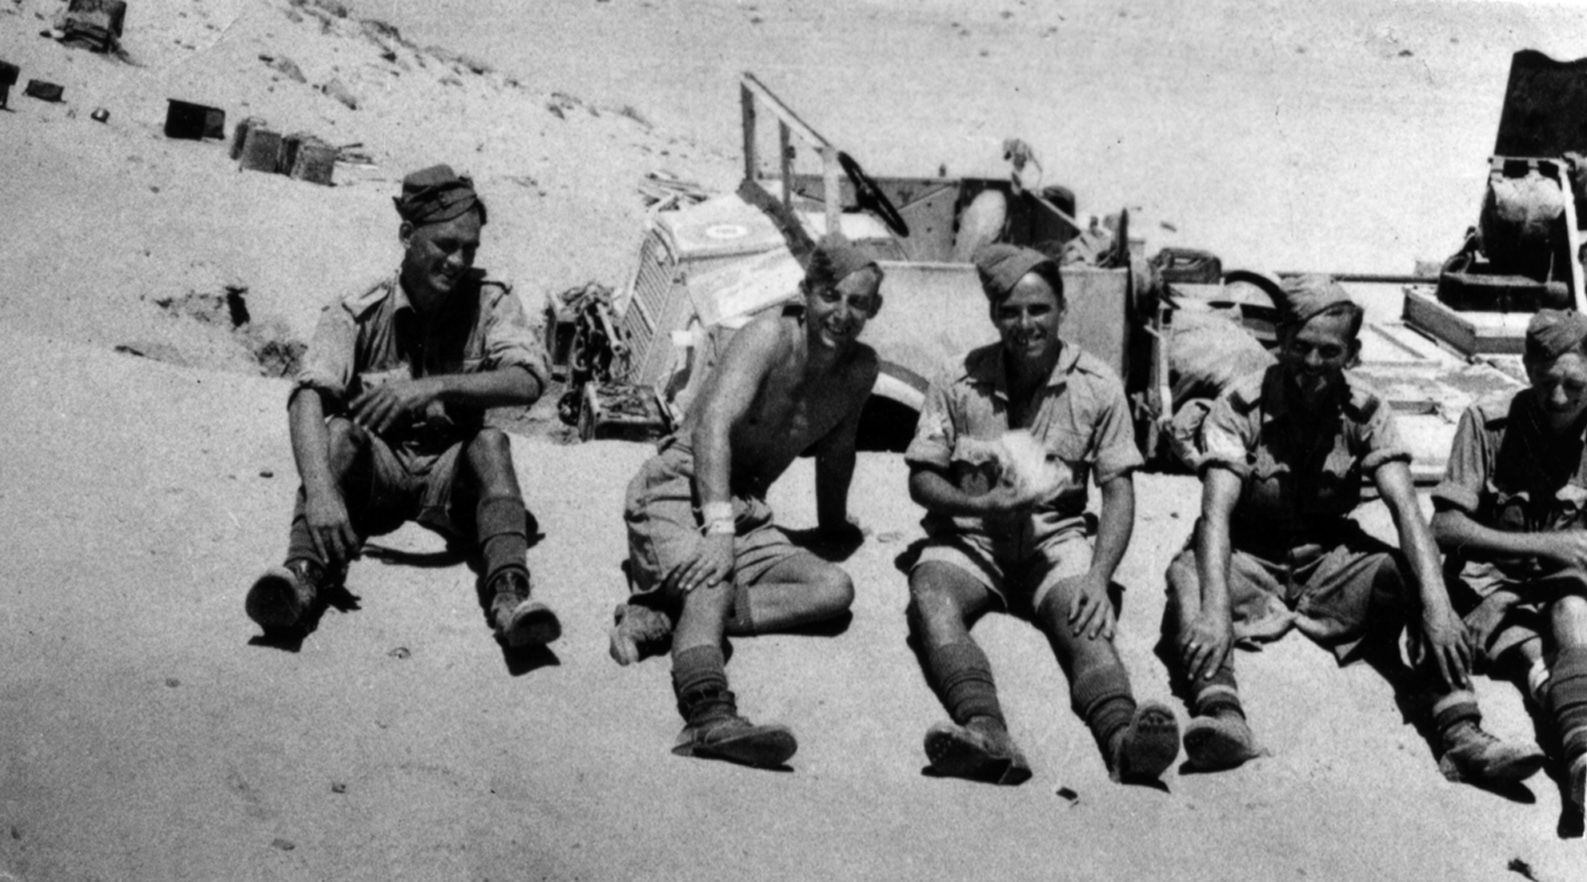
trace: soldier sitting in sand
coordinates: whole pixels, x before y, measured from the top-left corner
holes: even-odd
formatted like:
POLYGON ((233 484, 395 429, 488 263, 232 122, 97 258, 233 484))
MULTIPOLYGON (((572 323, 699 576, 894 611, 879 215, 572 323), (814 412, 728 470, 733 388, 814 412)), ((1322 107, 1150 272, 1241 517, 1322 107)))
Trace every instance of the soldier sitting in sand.
POLYGON ((737 333, 677 432, 665 440, 628 486, 624 515, 629 537, 629 572, 635 595, 620 608, 611 636, 611 654, 621 665, 634 662, 672 640, 673 686, 685 724, 674 753, 772 767, 784 764, 796 750, 795 738, 785 725, 754 725, 740 717, 725 674, 724 635, 743 636, 793 629, 843 615, 853 600, 853 586, 846 572, 795 544, 775 525, 765 497, 768 488, 800 454, 813 449, 819 534, 851 550, 861 542, 860 530, 847 517, 847 496, 853 471, 859 416, 879 371, 875 352, 856 338, 881 306, 881 272, 876 263, 848 244, 828 239, 814 250, 806 268, 803 311, 759 317, 737 333))
POLYGON ((1133 470, 1141 464, 1122 383, 1106 365, 1057 336, 1065 310, 1064 286, 1055 261, 1035 250, 999 244, 980 248, 974 260, 1001 340, 957 358, 930 388, 908 452, 911 498, 926 508, 927 541, 910 572, 910 634, 927 676, 953 721, 931 727, 924 748, 936 773, 1015 785, 1031 777, 1030 767, 1008 733, 987 657, 967 630, 980 615, 996 607, 1026 615, 1049 639, 1068 680, 1073 708, 1089 726, 1114 780, 1146 782, 1159 778, 1180 751, 1177 723, 1171 709, 1158 701, 1138 705, 1113 641, 1117 611, 1111 580, 1129 542, 1134 520, 1133 470), (1102 495, 1099 527, 1086 516, 1087 480, 1094 474, 1102 495))
POLYGON ((549 372, 544 351, 530 330, 521 304, 508 287, 472 267, 487 213, 470 180, 442 165, 409 174, 396 201, 404 255, 398 272, 325 307, 288 403, 291 441, 302 483, 291 525, 286 562, 261 576, 246 595, 248 615, 269 632, 300 630, 311 622, 327 589, 339 585, 365 539, 414 520, 460 543, 475 543, 481 559, 481 579, 494 631, 510 647, 542 645, 559 637, 560 625, 551 610, 530 598, 526 513, 505 433, 482 424, 485 408, 532 404, 542 392, 549 372))
POLYGON ((1587 783, 1587 317, 1577 312, 1542 309, 1527 329, 1524 360, 1532 387, 1478 401, 1465 411, 1458 426, 1444 479, 1432 493, 1436 510, 1431 524, 1435 538, 1447 552, 1446 573, 1471 633, 1474 651, 1490 670, 1527 680, 1531 696, 1552 719, 1564 754, 1568 800, 1580 812, 1587 783), (1553 658, 1552 676, 1543 662, 1553 658))
POLYGON ((1362 310, 1335 281, 1323 275, 1289 279, 1281 307, 1280 363, 1233 383, 1216 401, 1200 427, 1201 514, 1188 547, 1175 558, 1167 573, 1169 595, 1159 650, 1194 714, 1183 739, 1190 764, 1204 770, 1232 768, 1259 754, 1236 687, 1233 648, 1236 640, 1273 640, 1295 627, 1346 662, 1364 651, 1397 653, 1397 637, 1407 620, 1420 623, 1412 636, 1412 655, 1431 701, 1430 716, 1441 748, 1440 769, 1448 779, 1492 786, 1521 780, 1538 769, 1542 759, 1535 747, 1503 743, 1481 729, 1478 706, 1468 681, 1470 654, 1464 626, 1454 614, 1440 574, 1437 549, 1418 505, 1408 465, 1411 455, 1399 436, 1389 404, 1344 373, 1358 358, 1362 310), (1348 515, 1360 504, 1363 478, 1372 479, 1394 520, 1402 552, 1369 536, 1348 515))

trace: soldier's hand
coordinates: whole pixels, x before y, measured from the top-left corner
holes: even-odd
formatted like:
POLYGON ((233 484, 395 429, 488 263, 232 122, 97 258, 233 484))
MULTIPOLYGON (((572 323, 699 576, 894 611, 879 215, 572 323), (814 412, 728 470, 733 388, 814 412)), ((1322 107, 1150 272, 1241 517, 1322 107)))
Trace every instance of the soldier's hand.
POLYGON ((1465 624, 1469 649, 1473 658, 1478 657, 1482 652, 1510 609, 1519 600, 1516 596, 1502 591, 1488 595, 1465 619, 1465 624))
POLYGON ((1179 647, 1186 677, 1191 680, 1212 678, 1221 667, 1233 645, 1232 623, 1226 614, 1203 610, 1191 624, 1179 647))
POLYGON ((384 433, 404 419, 410 419, 424 412, 439 397, 441 390, 440 380, 431 376, 417 379, 397 380, 366 390, 353 401, 350 408, 353 421, 378 434, 384 433))
POLYGON ((983 515, 1025 514, 1042 501, 1041 497, 1028 491, 1021 491, 1013 486, 1005 484, 999 484, 989 491, 975 498, 978 507, 983 515))
POLYGON ((1569 529, 1550 534, 1549 549, 1545 556, 1564 567, 1587 570, 1587 530, 1569 529))
POLYGON ((1115 621, 1114 610, 1108 592, 1109 585, 1107 579, 1088 574, 1080 582, 1071 605, 1068 622, 1074 635, 1094 639, 1099 635, 1111 641, 1115 632, 1115 621))
POLYGON ((675 567, 667 580, 679 590, 686 593, 700 587, 714 587, 729 580, 733 570, 734 559, 732 534, 709 534, 702 537, 693 556, 675 567))
POLYGON ((1449 688, 1469 688, 1469 673, 1471 666, 1471 646, 1465 625, 1447 605, 1448 604, 1425 608, 1422 615, 1423 634, 1435 666, 1444 684, 1449 688))
POLYGON ((334 492, 324 495, 305 498, 304 515, 312 543, 331 569, 336 569, 359 554, 361 544, 351 524, 344 500, 339 493, 334 492))

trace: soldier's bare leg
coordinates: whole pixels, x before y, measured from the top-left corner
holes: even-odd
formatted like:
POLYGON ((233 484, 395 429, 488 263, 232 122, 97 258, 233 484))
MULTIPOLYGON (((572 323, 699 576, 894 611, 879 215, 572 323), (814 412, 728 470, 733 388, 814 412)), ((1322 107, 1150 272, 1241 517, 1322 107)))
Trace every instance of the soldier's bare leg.
POLYGON ((725 633, 731 636, 743 636, 792 630, 831 619, 848 611, 854 599, 854 587, 851 579, 844 570, 812 554, 802 553, 790 557, 776 564, 755 584, 738 586, 732 611, 725 623, 725 633))
POLYGON ((1009 735, 987 656, 969 634, 969 625, 992 606, 996 595, 964 569, 946 562, 928 561, 915 566, 909 578, 911 598, 907 611, 910 634, 924 666, 928 680, 953 722, 933 725, 925 737, 925 750, 934 770, 942 774, 1015 785, 1030 778, 1030 766, 1009 735))
POLYGON ((1137 705, 1126 671, 1112 641, 1101 635, 1075 634, 1068 619, 1084 577, 1073 577, 1056 582, 1038 601, 1034 621, 1046 635, 1062 668, 1069 679, 1072 707, 1091 730, 1115 780, 1134 781, 1156 781, 1178 757, 1180 744, 1178 724, 1171 709, 1155 701, 1137 705))

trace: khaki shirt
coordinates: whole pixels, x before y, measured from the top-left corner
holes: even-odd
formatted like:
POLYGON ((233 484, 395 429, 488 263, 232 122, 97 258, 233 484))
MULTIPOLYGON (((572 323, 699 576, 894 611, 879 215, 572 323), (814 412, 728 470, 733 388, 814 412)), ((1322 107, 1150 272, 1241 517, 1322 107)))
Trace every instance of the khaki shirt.
POLYGON ((1199 448, 1201 468, 1225 467, 1242 478, 1242 490, 1231 519, 1231 540, 1235 547, 1271 559, 1282 559, 1300 545, 1329 545, 1346 525, 1342 521, 1360 504, 1362 480, 1388 461, 1410 461, 1411 453, 1398 434, 1389 404, 1348 376, 1340 400, 1319 418, 1301 420, 1280 364, 1238 379, 1218 398, 1201 426, 1199 448))
MULTIPOLYGON (((928 534, 939 538, 962 532, 988 534, 999 552, 1022 557, 1044 542, 1072 531, 1083 531, 1088 479, 1094 473, 1099 486, 1140 466, 1143 460, 1134 440, 1130 411, 1120 380, 1104 363, 1065 341, 1052 373, 1032 404, 1028 429, 1045 447, 1050 458, 1060 460, 1069 468, 1069 477, 1056 494, 1028 515, 994 519, 928 514, 924 522, 928 534)), ((1011 430, 1008 385, 1001 343, 978 348, 951 362, 928 390, 914 437, 904 456, 907 463, 946 470, 960 489, 977 494, 990 489, 980 474, 954 455, 962 439, 995 440, 1011 430)))
MULTIPOLYGON (((1587 459, 1583 455, 1587 431, 1563 442, 1557 441, 1542 422, 1535 391, 1526 389, 1483 398, 1466 409, 1458 424, 1444 478, 1431 494, 1436 504, 1459 510, 1484 526, 1502 531, 1537 532, 1583 528, 1587 497, 1587 459)), ((1546 567, 1534 558, 1488 557, 1455 549, 1446 557, 1446 573, 1459 576, 1484 597, 1506 579, 1523 580, 1545 574, 1546 567)))
MULTIPOLYGON (((525 368, 543 387, 549 378, 549 365, 543 346, 531 331, 523 307, 506 284, 486 279, 477 269, 465 276, 430 322, 423 322, 409 301, 395 273, 325 306, 296 378, 295 389, 313 388, 322 394, 328 416, 343 413, 362 391, 399 379, 483 372, 514 366, 525 368)), ((483 413, 477 409, 448 404, 443 414, 422 415, 387 432, 387 443, 418 455, 438 454, 483 424, 483 413)))

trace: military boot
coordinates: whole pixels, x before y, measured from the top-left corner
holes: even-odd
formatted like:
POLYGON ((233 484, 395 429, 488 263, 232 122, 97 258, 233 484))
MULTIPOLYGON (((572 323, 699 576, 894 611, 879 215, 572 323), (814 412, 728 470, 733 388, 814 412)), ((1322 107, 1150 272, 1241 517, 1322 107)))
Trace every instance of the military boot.
POLYGON ((728 689, 711 689, 680 695, 678 699, 679 709, 687 723, 680 733, 672 752, 677 755, 724 760, 756 767, 773 768, 784 765, 797 751, 797 743, 790 729, 780 724, 755 725, 737 714, 735 695, 728 689))
POLYGON ((517 648, 547 645, 560 637, 561 629, 559 620, 553 611, 542 603, 529 599, 531 587, 527 573, 516 568, 499 573, 487 586, 490 596, 490 620, 496 634, 508 647, 517 648))
POLYGON ((247 594, 245 606, 248 616, 267 631, 291 630, 304 624, 321 592, 326 586, 325 571, 319 563, 305 559, 296 559, 268 570, 256 580, 247 594))
POLYGON ((1544 754, 1535 745, 1514 743, 1501 740, 1482 729, 1476 721, 1467 719, 1454 723, 1441 737, 1443 753, 1439 761, 1439 769, 1449 781, 1492 787, 1517 783, 1529 777, 1541 768, 1545 759, 1544 754))

